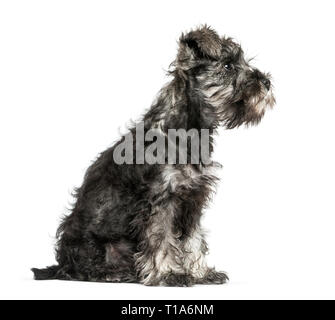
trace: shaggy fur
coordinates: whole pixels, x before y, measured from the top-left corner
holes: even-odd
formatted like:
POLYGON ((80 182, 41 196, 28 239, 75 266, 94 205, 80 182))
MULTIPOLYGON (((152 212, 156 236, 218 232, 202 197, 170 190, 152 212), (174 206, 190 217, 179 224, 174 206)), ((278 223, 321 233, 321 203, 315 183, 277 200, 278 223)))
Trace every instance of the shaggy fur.
MULTIPOLYGON (((76 202, 70 215, 65 217, 58 230, 57 235, 56 257, 58 265, 42 269, 32 269, 37 280, 52 279, 121 282, 138 282, 147 285, 186 286, 194 284, 224 283, 227 279, 227 275, 207 266, 205 256, 207 252, 207 245, 200 224, 202 213, 211 197, 217 179, 213 169, 220 166, 214 162, 209 165, 200 164, 170 165, 149 164, 119 165, 113 161, 113 152, 116 146, 123 141, 123 137, 114 146, 100 154, 97 160, 88 168, 82 186, 75 191, 76 202)), ((164 136, 168 129, 210 129, 210 152, 213 151, 213 135, 217 127, 222 125, 229 129, 245 124, 257 124, 263 116, 266 108, 275 105, 269 76, 250 66, 244 57, 241 47, 229 38, 221 37, 211 28, 203 26, 180 37, 177 57, 171 66, 172 81, 161 90, 156 100, 143 117, 145 132, 153 128, 158 128, 164 136)), ((136 141, 135 127, 129 129, 136 141)))

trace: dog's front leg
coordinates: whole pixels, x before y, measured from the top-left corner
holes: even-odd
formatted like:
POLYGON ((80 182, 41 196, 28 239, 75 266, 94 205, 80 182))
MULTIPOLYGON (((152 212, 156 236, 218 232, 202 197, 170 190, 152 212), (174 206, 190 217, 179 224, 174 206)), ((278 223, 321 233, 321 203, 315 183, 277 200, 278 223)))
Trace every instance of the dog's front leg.
POLYGON ((136 263, 136 268, 141 282, 146 285, 185 286, 191 286, 194 282, 193 277, 188 273, 184 266, 184 261, 183 242, 179 239, 179 235, 175 234, 173 226, 174 216, 174 202, 169 202, 168 204, 155 207, 151 215, 142 239, 140 247, 141 251, 135 255, 136 263))
POLYGON ((199 284, 222 284, 228 281, 228 277, 225 272, 220 272, 216 271, 214 267, 208 267, 206 257, 208 250, 207 244, 203 233, 200 226, 197 226, 192 233, 190 237, 186 238, 182 245, 182 249, 184 253, 184 267, 188 274, 190 274, 194 280, 194 283, 199 284))

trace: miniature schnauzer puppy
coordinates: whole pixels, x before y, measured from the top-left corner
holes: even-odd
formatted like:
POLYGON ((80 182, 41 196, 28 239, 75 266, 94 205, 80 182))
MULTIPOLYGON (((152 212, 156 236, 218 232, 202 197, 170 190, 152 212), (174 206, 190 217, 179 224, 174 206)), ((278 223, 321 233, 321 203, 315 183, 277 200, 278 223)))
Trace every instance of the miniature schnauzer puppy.
MULTIPOLYGON (((227 281, 227 275, 208 266, 205 257, 208 249, 200 223, 203 211, 211 198, 217 178, 213 170, 219 165, 215 162, 194 164, 188 156, 185 163, 167 163, 116 164, 113 155, 114 151, 125 139, 124 135, 112 147, 101 153, 95 162, 88 168, 82 186, 75 191, 76 200, 70 214, 64 218, 57 232, 56 259, 59 264, 42 269, 32 269, 37 280, 52 279, 115 282, 138 282, 145 285, 188 286, 195 284, 221 284, 227 281)), ((177 58, 171 65, 170 74, 173 78, 160 92, 154 103, 142 118, 145 133, 154 128, 166 136, 169 129, 209 130, 210 155, 213 150, 213 137, 219 125, 230 129, 245 124, 258 124, 267 109, 275 104, 269 73, 265 74, 250 65, 246 59, 240 46, 230 38, 220 36, 212 29, 205 25, 180 36, 177 58)), ((136 142, 135 125, 128 130, 136 142)), ((175 147, 178 151, 179 145, 177 141, 175 147)))

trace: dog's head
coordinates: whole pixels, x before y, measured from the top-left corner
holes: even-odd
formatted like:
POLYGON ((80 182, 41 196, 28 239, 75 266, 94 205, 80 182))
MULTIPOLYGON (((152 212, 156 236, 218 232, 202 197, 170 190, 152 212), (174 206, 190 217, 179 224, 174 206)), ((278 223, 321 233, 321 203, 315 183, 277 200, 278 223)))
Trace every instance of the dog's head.
POLYGON ((215 126, 222 124, 229 128, 233 128, 245 124, 255 124, 259 122, 263 116, 266 109, 275 105, 275 99, 272 92, 272 85, 270 79, 270 75, 261 72, 257 69, 251 66, 245 58, 241 47, 230 38, 221 37, 212 29, 206 26, 205 26, 182 35, 179 42, 179 49, 177 58, 174 64, 178 72, 187 80, 190 91, 191 99, 199 99, 201 106, 200 110, 203 120, 215 126))

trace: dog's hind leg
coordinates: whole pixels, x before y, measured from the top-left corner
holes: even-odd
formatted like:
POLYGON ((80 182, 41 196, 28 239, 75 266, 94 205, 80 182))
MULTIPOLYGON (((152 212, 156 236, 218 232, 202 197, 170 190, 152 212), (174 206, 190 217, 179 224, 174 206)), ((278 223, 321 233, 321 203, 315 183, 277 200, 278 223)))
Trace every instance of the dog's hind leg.
MULTIPOLYGON (((134 269, 133 251, 132 246, 129 242, 123 240, 113 241, 108 241, 105 239, 87 238, 81 241, 77 246, 71 246, 63 245, 59 255, 58 254, 59 260, 69 266, 67 272, 70 280, 74 280, 98 282, 136 282, 136 277, 134 269)), ((62 277, 67 275, 63 273, 58 276, 62 277)))
POLYGON ((102 279, 107 282, 138 282, 135 271, 134 264, 134 254, 132 246, 129 242, 124 240, 121 240, 116 242, 109 242, 105 244, 105 270, 102 279))

